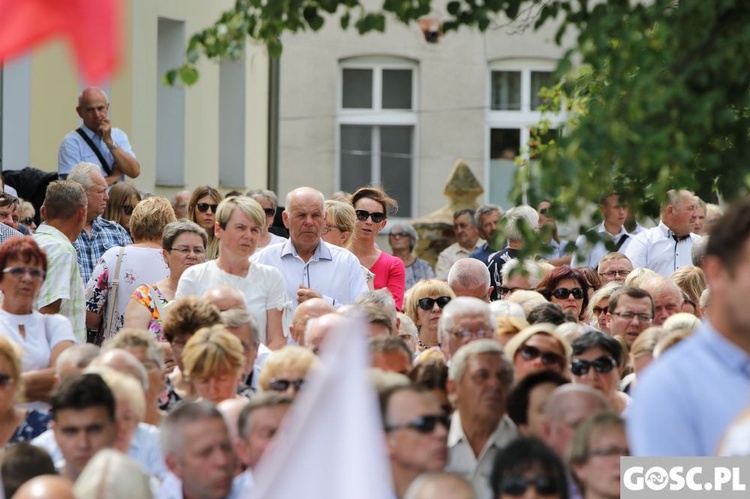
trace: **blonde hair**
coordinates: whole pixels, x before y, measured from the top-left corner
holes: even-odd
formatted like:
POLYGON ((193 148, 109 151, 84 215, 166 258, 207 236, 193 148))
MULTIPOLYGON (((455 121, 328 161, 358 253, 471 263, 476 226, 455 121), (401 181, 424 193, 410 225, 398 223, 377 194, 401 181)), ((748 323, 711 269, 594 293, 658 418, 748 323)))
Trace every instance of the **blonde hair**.
POLYGON ((640 288, 642 288, 644 283, 652 278, 656 277, 660 277, 660 275, 652 270, 644 267, 634 268, 629 274, 626 278, 624 284, 626 286, 630 286, 640 288))
POLYGON ((418 304, 420 299, 431 296, 450 296, 452 299, 456 297, 453 291, 447 283, 441 280, 433 279, 428 279, 416 283, 409 291, 404 308, 404 312, 414 323, 419 329, 418 320, 418 304))
POLYGON ((547 303, 549 302, 540 292, 529 290, 518 290, 507 298, 505 300, 519 305, 523 308, 526 318, 532 310, 539 305, 547 303))
POLYGON ((318 357, 308 349, 299 346, 291 345, 287 345, 278 350, 274 351, 267 359, 259 375, 258 382, 259 388, 263 391, 268 390, 271 382, 280 372, 289 369, 296 369, 303 370, 307 374, 311 369, 315 369, 319 364, 318 357))
POLYGON ((222 229, 226 229, 228 223, 236 209, 240 209, 243 213, 261 229, 265 226, 266 222, 265 213, 259 203, 255 200, 249 197, 243 196, 230 196, 219 203, 216 213, 216 220, 222 229))
POLYGON ((11 372, 9 374, 13 382, 13 388, 15 391, 15 396, 20 399, 23 393, 23 387, 21 375, 22 373, 22 361, 21 361, 23 353, 20 346, 3 336, 0 336, 0 355, 4 356, 10 365, 11 372))
POLYGON ((134 242, 141 240, 158 242, 160 245, 165 226, 177 220, 170 202, 166 199, 161 197, 152 197, 147 199, 140 201, 135 208, 130 220, 130 229, 134 242))
POLYGON ((184 374, 193 379, 209 377, 215 375, 227 373, 237 373, 243 370, 245 363, 244 351, 240 340, 221 325, 215 325, 211 327, 199 329, 186 343, 183 354, 184 374))
POLYGON ((690 300, 697 308, 700 302, 701 295, 707 287, 707 282, 703 270, 695 266, 690 265, 684 266, 673 272, 670 278, 687 296, 690 300))
POLYGON ((345 246, 349 241, 354 230, 356 221, 356 213, 351 203, 334 200, 326 200, 325 205, 326 219, 329 224, 334 226, 343 232, 348 232, 349 236, 344 243, 345 246))

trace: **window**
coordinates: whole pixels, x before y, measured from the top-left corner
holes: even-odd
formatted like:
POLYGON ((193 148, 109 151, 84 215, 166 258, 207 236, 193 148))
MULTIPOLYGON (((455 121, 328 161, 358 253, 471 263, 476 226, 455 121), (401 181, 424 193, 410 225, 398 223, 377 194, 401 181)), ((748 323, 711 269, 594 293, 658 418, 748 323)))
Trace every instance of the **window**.
POLYGON ((157 88, 156 169, 156 184, 162 186, 184 186, 185 128, 185 98, 183 86, 170 87, 163 84, 160 78, 170 69, 180 66, 184 60, 185 48, 185 22, 159 17, 158 22, 157 88))
POLYGON ((414 157, 417 118, 415 110, 416 66, 412 63, 401 59, 383 58, 360 58, 342 62, 341 70, 339 111, 337 116, 338 138, 338 188, 350 192, 367 185, 381 185, 399 204, 398 217, 412 217, 415 199, 413 175, 415 170, 414 157))
MULTIPOLYGON (((553 73, 556 61, 534 60, 510 60, 494 62, 490 67, 490 84, 489 107, 487 123, 488 157, 485 178, 489 179, 488 184, 488 201, 506 208, 513 203, 509 196, 517 167, 514 162, 515 157, 522 153, 529 139, 529 127, 541 120, 542 116, 538 109, 541 104, 539 93, 542 87, 554 85, 553 73)), ((557 115, 552 118, 553 123, 558 123, 563 119, 562 115, 557 115)), ((550 137, 558 132, 550 130, 550 137)))

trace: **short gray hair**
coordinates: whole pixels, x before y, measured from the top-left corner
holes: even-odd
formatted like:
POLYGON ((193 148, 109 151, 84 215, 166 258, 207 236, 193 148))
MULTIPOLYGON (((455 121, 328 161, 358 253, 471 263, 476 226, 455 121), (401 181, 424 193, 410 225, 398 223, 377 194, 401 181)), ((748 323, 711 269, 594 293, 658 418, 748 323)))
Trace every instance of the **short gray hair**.
POLYGON ((539 224, 539 213, 533 208, 526 205, 522 205, 510 209, 504 216, 504 224, 503 228, 505 236, 509 241, 520 241, 524 240, 524 235, 521 224, 525 222, 530 230, 535 230, 539 224))
POLYGON ((125 350, 129 347, 143 347, 149 360, 155 363, 162 370, 164 363, 164 358, 163 353, 156 340, 153 334, 141 329, 133 328, 123 328, 114 336, 106 340, 103 345, 102 350, 104 352, 114 349, 121 349, 125 350))
POLYGON ((194 233, 201 237, 203 244, 205 250, 208 243, 208 237, 205 229, 194 222, 184 219, 180 219, 165 226, 162 236, 162 247, 166 250, 171 250, 177 237, 184 233, 194 233))
POLYGON ((262 200, 271 202, 274 210, 276 210, 278 206, 278 200, 277 195, 273 191, 265 189, 251 189, 247 191, 246 196, 258 202, 262 200))
POLYGON ((391 224, 390 229, 391 232, 396 229, 399 229, 408 235, 410 239, 410 250, 413 250, 416 246, 418 242, 419 238, 417 232, 411 224, 403 222, 398 222, 391 224))
POLYGON ((706 255, 709 238, 708 235, 704 235, 694 242, 691 248, 691 259, 693 266, 701 267, 701 262, 704 256, 706 255))
POLYGON ((263 392, 254 395, 245 406, 240 413, 238 419, 238 433, 243 439, 247 439, 251 429, 250 421, 252 413, 262 408, 273 407, 284 405, 291 405, 295 399, 292 396, 276 392, 263 392))
POLYGON ((512 372, 513 365, 505 353, 504 349, 497 341, 490 339, 479 339, 470 342, 460 347, 452 357, 448 373, 448 379, 454 381, 460 381, 466 370, 468 363, 470 357, 482 354, 494 354, 498 356, 504 364, 510 367, 512 372))
POLYGON ((498 205, 490 204, 479 206, 479 208, 476 211, 474 217, 474 226, 480 227, 482 222, 482 218, 494 212, 498 212, 502 216, 503 212, 502 208, 498 205))
POLYGON ((97 174, 103 176, 98 165, 88 162, 81 162, 76 165, 66 179, 79 183, 87 190, 94 186, 92 175, 97 174))
POLYGON ((451 300, 444 308, 441 316, 438 322, 438 338, 442 345, 447 346, 450 336, 450 330, 455 327, 455 321, 457 317, 468 315, 482 315, 489 326, 494 329, 495 325, 489 305, 485 302, 477 298, 471 297, 458 297, 451 300))
POLYGON ((354 304, 361 307, 370 304, 380 307, 388 313, 392 320, 394 329, 397 321, 397 313, 395 301, 387 288, 377 290, 369 290, 366 292, 359 295, 355 300, 354 304))
POLYGON ((464 258, 455 262, 451 267, 449 271, 447 280, 448 284, 452 288, 455 283, 463 287, 472 289, 482 287, 486 294, 491 283, 490 274, 486 265, 479 260, 472 258, 464 258))
POLYGON ((520 272, 527 277, 532 288, 536 288, 539 283, 545 274, 544 269, 536 262, 528 258, 527 258, 522 261, 513 257, 505 263, 501 270, 502 282, 505 283, 514 275, 520 272))
POLYGON ((254 316, 245 309, 239 309, 235 308, 222 311, 220 314, 222 324, 227 328, 237 328, 247 324, 250 328, 252 341, 257 345, 260 345, 260 338, 259 325, 254 316))
POLYGON ((99 347, 90 343, 75 344, 64 350, 60 354, 57 358, 55 366, 56 375, 60 377, 63 367, 68 364, 77 369, 85 369, 100 353, 99 347))
POLYGON ((182 433, 182 427, 187 424, 209 419, 219 419, 225 426, 226 423, 222 415, 212 402, 206 401, 198 401, 194 402, 182 402, 165 417, 160 426, 161 446, 165 457, 169 454, 180 456, 183 454, 184 440, 182 433))

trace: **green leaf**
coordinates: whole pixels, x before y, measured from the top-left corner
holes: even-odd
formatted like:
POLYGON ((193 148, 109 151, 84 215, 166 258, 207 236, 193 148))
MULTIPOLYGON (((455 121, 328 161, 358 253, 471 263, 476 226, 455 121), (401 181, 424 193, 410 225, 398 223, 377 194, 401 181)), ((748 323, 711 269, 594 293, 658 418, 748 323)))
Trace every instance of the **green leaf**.
POLYGON ((345 30, 349 27, 351 16, 349 11, 345 12, 340 19, 340 24, 342 29, 345 30))
POLYGON ((168 86, 174 86, 177 76, 177 70, 175 69, 171 69, 165 74, 163 79, 163 83, 168 86))
POLYGON ((281 41, 275 38, 273 39, 267 39, 267 48, 270 56, 276 58, 280 58, 282 51, 282 46, 281 41))
POLYGON ((453 0, 448 3, 446 8, 448 13, 453 16, 457 15, 460 10, 461 5, 459 1, 455 0, 453 0))
POLYGON ((199 78, 199 74, 196 68, 192 65, 186 64, 179 68, 179 76, 182 81, 185 85, 190 86, 196 83, 199 78))

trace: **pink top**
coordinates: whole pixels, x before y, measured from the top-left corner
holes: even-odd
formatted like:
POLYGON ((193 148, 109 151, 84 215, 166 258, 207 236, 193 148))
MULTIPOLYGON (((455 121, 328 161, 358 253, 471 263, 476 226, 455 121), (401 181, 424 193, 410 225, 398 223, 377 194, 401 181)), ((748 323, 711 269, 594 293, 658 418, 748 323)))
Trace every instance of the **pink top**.
POLYGON ((381 255, 369 270, 376 275, 373 282, 375 289, 387 288, 394 298, 397 310, 402 311, 405 288, 405 269, 402 259, 381 251, 381 255))

